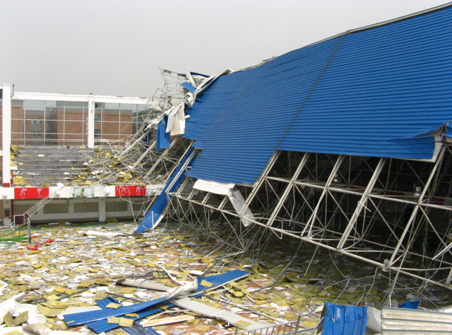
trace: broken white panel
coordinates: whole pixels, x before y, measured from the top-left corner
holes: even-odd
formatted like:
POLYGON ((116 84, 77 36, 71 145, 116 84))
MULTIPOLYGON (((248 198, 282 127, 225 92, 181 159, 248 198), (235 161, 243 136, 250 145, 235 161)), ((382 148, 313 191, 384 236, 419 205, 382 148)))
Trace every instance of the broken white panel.
POLYGON ((172 288, 168 291, 168 296, 166 297, 170 298, 182 295, 183 293, 196 291, 198 288, 198 281, 194 278, 193 281, 179 281, 168 271, 162 266, 161 265, 157 265, 159 268, 163 270, 174 284, 179 285, 179 286, 172 288))
POLYGON ((255 218, 249 207, 245 205, 245 200, 242 195, 240 191, 234 188, 235 184, 231 183, 221 183, 213 181, 198 179, 195 183, 193 187, 195 189, 203 191, 220 195, 226 195, 230 200, 233 206, 236 211, 241 217, 241 222, 245 227, 251 224, 252 222, 246 219, 254 220, 255 218))
POLYGON ((149 196, 156 196, 160 195, 165 185, 163 184, 158 184, 154 185, 150 184, 152 185, 146 185, 146 195, 149 196))
POLYGON ((40 323, 44 324, 46 321, 46 317, 39 312, 37 308, 37 305, 27 304, 16 303, 14 312, 11 316, 15 317, 19 316, 22 313, 27 311, 28 313, 28 321, 26 321, 30 324, 35 323, 40 323))
POLYGON ((51 186, 50 188, 49 186, 49 194, 51 194, 55 193, 55 198, 72 198, 73 196, 73 188, 72 186, 66 187, 55 186, 51 186))
POLYGON ((9 199, 14 199, 15 197, 14 188, 10 187, 6 187, 4 188, 0 187, 1 194, 2 198, 2 200, 9 199))
POLYGON ((254 220, 255 218, 248 206, 246 206, 245 201, 240 191, 236 189, 237 190, 231 190, 227 195, 229 198, 234 208, 239 215, 240 215, 242 224, 246 227, 252 223, 252 221, 247 220, 249 219, 254 220))
POLYGON ((168 119, 166 131, 168 133, 169 131, 171 136, 180 135, 185 133, 185 104, 181 103, 176 106, 173 107, 168 111, 164 113, 168 115, 168 119))
POLYGON ((114 185, 110 186, 110 185, 108 186, 104 186, 104 191, 105 195, 103 196, 108 197, 115 197, 116 195, 115 187, 114 185))
POLYGON ((195 183, 193 187, 195 189, 203 191, 220 195, 226 195, 231 192, 232 189, 234 188, 235 184, 231 183, 222 183, 211 181, 200 179, 198 179, 195 183))
POLYGON ((121 285, 149 289, 149 290, 162 291, 168 291, 172 289, 173 288, 160 283, 148 280, 136 279, 137 280, 131 279, 126 279, 122 281, 121 280, 121 285))
POLYGON ((367 308, 367 318, 366 329, 366 333, 372 334, 381 333, 381 311, 376 308, 369 306, 367 308))
POLYGON ((224 320, 229 323, 249 331, 269 326, 269 324, 265 323, 257 322, 243 317, 235 313, 209 306, 189 298, 184 298, 180 299, 174 300, 174 304, 180 307, 205 316, 213 318, 218 318, 224 320), (247 325, 246 327, 243 325, 247 325))
POLYGON ((164 325, 182 322, 190 321, 196 319, 192 316, 188 315, 180 315, 180 316, 164 318, 165 319, 160 319, 144 321, 140 323, 142 327, 150 327, 164 325))
POLYGON ((15 299, 13 298, 11 298, 7 300, 0 304, 0 324, 4 323, 3 322, 3 318, 8 312, 12 315, 14 313, 16 304, 17 303, 15 299))
POLYGON ((94 197, 104 197, 105 195, 105 190, 103 185, 94 185, 93 187, 93 191, 94 197))

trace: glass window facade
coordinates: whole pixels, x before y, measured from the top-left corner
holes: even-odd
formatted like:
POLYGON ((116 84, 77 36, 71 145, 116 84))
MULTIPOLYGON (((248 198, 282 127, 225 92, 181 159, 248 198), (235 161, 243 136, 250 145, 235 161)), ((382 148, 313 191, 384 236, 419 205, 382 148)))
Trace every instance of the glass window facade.
POLYGON ((95 138, 98 143, 109 141, 118 141, 134 134, 136 129, 136 114, 142 109, 143 105, 133 104, 109 103, 95 103, 95 138))
POLYGON ((38 100, 12 100, 11 130, 12 144, 32 146, 53 145, 69 146, 74 145, 86 145, 87 139, 87 113, 88 107, 86 102, 66 101, 38 100))
MULTIPOLYGON (((25 100, 11 99, 11 119, 12 144, 16 145, 37 146, 76 146, 87 145, 88 139, 88 102, 72 101, 37 100, 25 100)), ((129 104, 94 102, 94 136, 96 145, 112 141, 120 141, 134 134, 139 122, 137 115, 143 108, 143 104, 129 104)))

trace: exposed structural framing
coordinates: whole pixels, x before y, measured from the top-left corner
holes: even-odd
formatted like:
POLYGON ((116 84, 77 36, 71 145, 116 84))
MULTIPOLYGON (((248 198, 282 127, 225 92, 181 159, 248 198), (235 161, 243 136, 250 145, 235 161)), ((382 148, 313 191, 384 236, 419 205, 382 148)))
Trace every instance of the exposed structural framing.
POLYGON ((393 280, 393 290, 399 275, 406 275, 418 280, 419 285, 433 283, 450 289, 449 285, 452 281, 452 237, 451 233, 452 205, 452 146, 444 143, 435 162, 413 161, 408 160, 276 151, 261 178, 252 187, 236 185, 246 200, 242 213, 237 213, 227 196, 198 191, 193 188, 195 180, 188 177, 174 195, 171 212, 178 221, 186 222, 196 229, 223 239, 229 254, 251 251, 258 255, 263 249, 270 232, 281 238, 292 237, 372 264, 391 274, 393 280), (248 206, 255 218, 242 215, 248 206), (241 218, 255 223, 247 227, 241 224, 241 218), (225 224, 229 229, 217 229, 225 224))

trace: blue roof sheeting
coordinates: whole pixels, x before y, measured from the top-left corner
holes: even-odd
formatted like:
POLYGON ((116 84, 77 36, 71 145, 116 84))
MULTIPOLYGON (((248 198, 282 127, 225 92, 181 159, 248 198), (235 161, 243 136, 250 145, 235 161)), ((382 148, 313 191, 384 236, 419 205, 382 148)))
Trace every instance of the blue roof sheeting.
POLYGON ((146 302, 136 304, 129 306, 123 306, 116 309, 104 309, 96 311, 84 312, 69 314, 64 315, 65 322, 69 326, 74 326, 88 323, 112 317, 125 315, 126 314, 136 313, 169 300, 169 297, 161 297, 163 298, 156 299, 146 302))
POLYGON ((202 102, 196 104, 188 110, 190 116, 186 125, 186 137, 197 141, 194 146, 203 149, 188 176, 220 182, 244 183, 251 184, 259 177, 273 153, 277 148, 293 119, 331 58, 342 38, 337 38, 291 52, 255 68, 220 77, 201 96, 202 102))
MULTIPOLYGON (((99 328, 107 327, 103 321, 94 324, 94 322, 112 317, 126 315, 124 314, 138 313, 140 318, 150 315, 155 313, 155 309, 158 309, 157 305, 169 302, 172 298, 167 296, 156 299, 128 306, 122 306, 116 309, 105 309, 94 311, 76 313, 63 315, 67 326, 73 326, 91 323, 89 326, 99 328), (140 314, 141 311, 144 314, 140 314)), ((249 273, 239 270, 233 270, 228 272, 217 275, 196 278, 198 282, 198 289, 195 291, 189 294, 189 296, 197 295, 206 290, 210 290, 223 285, 229 282, 241 279, 249 275, 249 273), (212 284, 211 286, 204 286, 200 284, 204 280, 212 284)), ((100 302, 100 307, 102 308, 104 302, 100 302)))
MULTIPOLYGON (((94 331, 98 333, 106 332, 115 329, 119 327, 120 324, 108 323, 108 319, 102 319, 94 322, 86 323, 85 325, 94 331)), ((134 334, 138 331, 142 334, 158 334, 150 327, 144 328, 134 323, 133 328, 125 327, 122 328, 130 334, 134 334)), ((123 317, 127 319, 138 320, 148 316, 156 314, 164 310, 160 308, 148 308, 137 313, 138 317, 123 317)), ((103 309, 106 309, 106 306, 110 303, 115 303, 120 304, 120 302, 113 298, 108 297, 103 299, 96 301, 96 304, 103 309)), ((171 308, 176 305, 169 303, 166 308, 171 308)))
POLYGON ((434 137, 418 137, 439 129, 444 124, 452 119, 452 56, 452 7, 442 10, 375 28, 358 32, 346 37, 315 89, 282 142, 280 150, 416 159, 431 159, 434 149, 434 137))
MULTIPOLYGON (((108 323, 108 319, 101 319, 93 322, 85 323, 85 325, 94 331, 98 333, 106 332, 115 329, 119 327, 119 324, 108 323)), ((138 312, 137 311, 138 317, 130 317, 120 316, 128 319, 139 320, 139 319, 162 312, 165 309, 159 308, 151 307, 138 312)), ((171 308, 175 306, 175 305, 171 303, 167 305, 166 304, 167 308, 171 308)))
POLYGON ((171 134, 166 132, 168 117, 165 115, 161 121, 159 123, 157 127, 156 142, 156 152, 158 152, 161 150, 169 147, 171 143, 170 135, 171 134))
POLYGON ((326 313, 324 319, 323 334, 328 335, 364 335, 366 331, 367 315, 367 307, 345 306, 338 305, 327 302, 325 302, 326 313))
POLYGON ((159 335, 162 333, 159 333, 150 327, 142 327, 139 325, 134 324, 133 328, 127 327, 122 328, 129 334, 134 335, 147 335, 145 334, 154 335, 159 335))
POLYGON ((182 87, 193 93, 196 91, 196 87, 195 87, 188 82, 184 82, 180 84, 182 87))
POLYGON ((193 154, 194 148, 192 147, 181 162, 172 175, 166 184, 164 188, 140 224, 134 232, 135 233, 141 233, 146 231, 152 228, 159 220, 164 213, 172 196, 170 193, 176 191, 179 187, 182 182, 185 178, 186 172, 191 166, 196 159, 198 153, 193 154))
POLYGON ((452 8, 449 3, 440 9, 381 25, 354 31, 293 51, 250 69, 221 76, 198 96, 202 99, 187 111, 190 115, 186 125, 186 137, 197 141, 194 146, 203 149, 188 175, 195 178, 224 182, 252 184, 258 179, 275 150, 413 159, 432 159, 435 147, 434 137, 425 135, 437 130, 452 120, 452 8))

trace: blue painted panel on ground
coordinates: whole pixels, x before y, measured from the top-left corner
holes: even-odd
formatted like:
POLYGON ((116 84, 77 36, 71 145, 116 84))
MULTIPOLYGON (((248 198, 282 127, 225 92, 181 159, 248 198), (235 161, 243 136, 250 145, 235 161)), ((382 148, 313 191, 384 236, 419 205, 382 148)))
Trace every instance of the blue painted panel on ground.
POLYGON ((159 196, 140 224, 138 228, 133 233, 141 233, 148 230, 152 228, 153 226, 159 219, 164 212, 168 204, 171 197, 168 193, 176 191, 186 176, 187 170, 193 163, 196 160, 197 154, 192 155, 194 148, 191 148, 187 154, 173 174, 170 179, 167 183, 159 196), (184 172, 180 170, 185 169, 184 172))
MULTIPOLYGON (((138 313, 145 310, 150 311, 155 306, 168 302, 172 298, 163 297, 162 298, 156 299, 146 302, 144 302, 129 306, 120 307, 116 309, 108 309, 96 311, 68 314, 64 316, 65 321, 68 326, 75 326, 109 318, 110 317, 120 316, 132 313, 138 313)), ((239 270, 234 270, 232 271, 218 275, 203 277, 197 277, 198 283, 198 289, 189 295, 196 295, 206 290, 215 288, 231 281, 246 277, 249 273, 239 270), (212 284, 210 287, 201 285, 203 279, 212 284)))
POLYGON ((345 306, 338 305, 327 302, 325 302, 325 307, 327 310, 325 314, 323 333, 325 335, 364 335, 366 330, 367 316, 367 307, 345 306))

